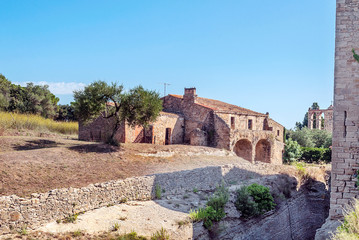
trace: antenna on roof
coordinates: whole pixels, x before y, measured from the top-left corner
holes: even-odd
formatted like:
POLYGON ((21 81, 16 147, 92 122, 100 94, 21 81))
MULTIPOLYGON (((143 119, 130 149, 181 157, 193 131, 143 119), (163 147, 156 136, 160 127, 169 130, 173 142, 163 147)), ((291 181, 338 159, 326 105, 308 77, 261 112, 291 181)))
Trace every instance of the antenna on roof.
POLYGON ((164 95, 162 96, 166 96, 166 87, 172 84, 166 83, 159 83, 164 85, 164 95))

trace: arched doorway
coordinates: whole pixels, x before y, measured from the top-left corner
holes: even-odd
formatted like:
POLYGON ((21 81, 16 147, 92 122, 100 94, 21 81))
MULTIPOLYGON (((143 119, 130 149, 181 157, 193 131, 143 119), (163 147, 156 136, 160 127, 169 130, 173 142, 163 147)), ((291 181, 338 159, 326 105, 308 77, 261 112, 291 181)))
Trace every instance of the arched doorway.
POLYGON ((263 139, 259 141, 258 142, 255 149, 255 161, 259 161, 269 163, 271 162, 271 146, 268 140, 264 139, 263 139))
POLYGON ((243 158, 249 161, 252 161, 252 145, 250 141, 246 139, 242 139, 237 142, 234 147, 234 151, 237 155, 238 156, 243 158))

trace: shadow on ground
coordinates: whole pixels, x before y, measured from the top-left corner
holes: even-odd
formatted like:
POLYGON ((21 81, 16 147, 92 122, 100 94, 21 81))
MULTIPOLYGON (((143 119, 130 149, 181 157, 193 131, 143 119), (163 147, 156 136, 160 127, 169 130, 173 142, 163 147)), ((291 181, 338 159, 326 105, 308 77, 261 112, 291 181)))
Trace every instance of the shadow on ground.
MULTIPOLYGON (((231 193, 230 200, 226 205, 225 210, 227 216, 220 222, 213 225, 213 228, 209 231, 203 227, 201 222, 193 223, 193 239, 273 239, 314 239, 316 229, 321 227, 328 215, 329 209, 329 196, 324 183, 310 179, 298 189, 296 188, 297 184, 297 180, 293 177, 286 174, 262 175, 258 173, 235 167, 229 169, 218 167, 207 167, 205 168, 176 172, 168 174, 156 174, 155 186, 160 186, 162 191, 162 199, 155 202, 161 206, 176 211, 187 213, 194 209, 205 208, 207 200, 213 193, 214 187, 223 184, 229 188, 231 193), (270 187, 271 192, 275 199, 276 209, 263 216, 253 218, 245 220, 240 217, 240 214, 234 206, 236 191, 240 186, 249 185, 255 182, 270 187)), ((157 189, 154 187, 152 191, 155 197, 157 189)))
POLYGON ((94 144, 78 145, 69 147, 67 148, 71 150, 80 153, 108 153, 115 152, 119 151, 119 148, 107 144, 101 143, 94 143, 94 144))
POLYGON ((52 148, 56 147, 60 145, 64 145, 63 143, 59 143, 51 140, 41 139, 39 140, 32 140, 26 141, 26 143, 22 145, 18 145, 18 144, 12 146, 13 149, 19 151, 30 150, 46 148, 52 148))

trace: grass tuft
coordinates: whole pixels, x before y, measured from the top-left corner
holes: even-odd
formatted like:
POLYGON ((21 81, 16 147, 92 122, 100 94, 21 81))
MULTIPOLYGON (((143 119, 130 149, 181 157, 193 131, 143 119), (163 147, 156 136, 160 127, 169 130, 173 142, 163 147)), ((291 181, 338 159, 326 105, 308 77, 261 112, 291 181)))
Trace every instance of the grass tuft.
POLYGON ((331 240, 345 240, 358 239, 359 233, 359 200, 355 199, 354 198, 353 206, 345 211, 344 216, 344 221, 342 225, 338 227, 336 232, 331 238, 331 240))

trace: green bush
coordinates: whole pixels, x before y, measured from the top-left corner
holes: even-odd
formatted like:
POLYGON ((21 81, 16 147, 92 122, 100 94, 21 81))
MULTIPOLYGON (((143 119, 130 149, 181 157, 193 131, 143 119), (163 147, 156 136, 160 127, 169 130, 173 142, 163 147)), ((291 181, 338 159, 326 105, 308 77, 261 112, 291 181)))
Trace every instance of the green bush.
POLYGON ((288 139, 286 142, 285 147, 285 151, 283 156, 284 162, 289 163, 296 160, 300 159, 300 158, 302 155, 302 151, 300 145, 295 141, 291 139, 288 139))
POLYGON ((237 197, 235 203, 237 210, 240 211, 243 218, 247 218, 253 216, 257 216, 273 209, 274 209, 275 205, 274 200, 270 192, 269 188, 258 184, 253 184, 249 186, 244 186, 237 191, 237 197))
POLYGON ((237 191, 237 197, 235 202, 235 206, 237 210, 241 212, 241 217, 246 218, 248 218, 252 216, 258 216, 259 214, 258 205, 253 199, 250 195, 248 191, 248 187, 244 186, 237 191))
POLYGON ((229 193, 227 187, 226 189, 224 185, 218 186, 215 192, 212 197, 208 200, 207 205, 213 207, 214 210, 218 211, 221 209, 223 209, 225 205, 228 201, 229 197, 229 193))
POLYGON ((302 155, 301 159, 308 163, 319 163, 320 161, 331 162, 331 149, 329 148, 312 148, 302 147, 302 155))
POLYGON ((332 152, 331 148, 326 148, 323 153, 323 155, 322 160, 327 163, 330 163, 331 162, 331 158, 332 152))
POLYGON ((228 202, 229 196, 229 192, 227 188, 222 184, 222 185, 218 187, 212 197, 208 200, 206 208, 198 208, 200 209, 194 211, 190 211, 189 215, 193 222, 204 220, 203 221, 203 226, 207 229, 211 229, 213 222, 218 222, 222 220, 225 216, 226 215, 224 209, 225 204, 228 202))

